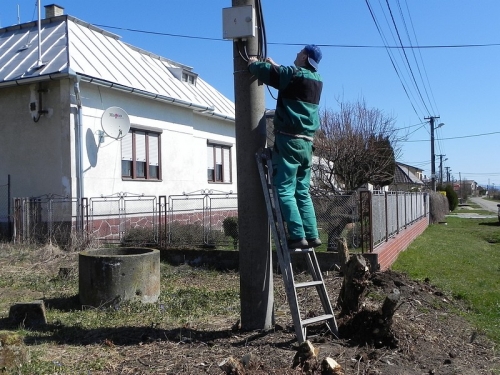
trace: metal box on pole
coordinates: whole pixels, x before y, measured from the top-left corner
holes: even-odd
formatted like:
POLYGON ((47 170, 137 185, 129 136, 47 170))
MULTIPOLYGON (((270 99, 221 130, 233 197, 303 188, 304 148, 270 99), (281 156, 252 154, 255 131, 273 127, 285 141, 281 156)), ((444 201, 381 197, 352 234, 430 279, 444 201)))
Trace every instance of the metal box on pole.
POLYGON ((241 39, 255 36, 256 23, 255 18, 255 8, 251 5, 246 5, 242 6, 236 6, 227 8, 223 8, 223 39, 241 39))

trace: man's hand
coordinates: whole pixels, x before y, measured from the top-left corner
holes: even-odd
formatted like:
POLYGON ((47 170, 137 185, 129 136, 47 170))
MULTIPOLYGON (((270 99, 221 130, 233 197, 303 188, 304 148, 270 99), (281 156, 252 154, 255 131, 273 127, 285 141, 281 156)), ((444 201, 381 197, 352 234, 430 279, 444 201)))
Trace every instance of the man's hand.
POLYGON ((248 65, 252 64, 254 62, 258 61, 258 59, 256 57, 252 56, 253 57, 249 57, 248 61, 248 65))
POLYGON ((268 57, 267 57, 265 61, 269 63, 274 66, 281 66, 275 62, 272 58, 268 57))

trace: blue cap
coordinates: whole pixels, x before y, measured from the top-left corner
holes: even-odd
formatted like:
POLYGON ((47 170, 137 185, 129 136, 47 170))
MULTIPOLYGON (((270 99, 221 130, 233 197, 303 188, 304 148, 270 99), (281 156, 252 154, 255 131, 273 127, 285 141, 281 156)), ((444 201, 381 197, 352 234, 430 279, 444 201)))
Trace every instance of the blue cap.
POLYGON ((318 65, 322 57, 322 53, 319 47, 313 44, 311 45, 306 45, 303 50, 307 53, 308 57, 308 61, 311 66, 316 70, 318 70, 318 65))

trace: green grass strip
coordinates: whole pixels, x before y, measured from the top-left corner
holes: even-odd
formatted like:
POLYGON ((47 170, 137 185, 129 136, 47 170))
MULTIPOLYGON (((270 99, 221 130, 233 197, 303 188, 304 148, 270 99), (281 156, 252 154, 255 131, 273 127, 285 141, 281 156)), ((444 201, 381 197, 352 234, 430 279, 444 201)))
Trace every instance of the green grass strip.
POLYGON ((418 280, 428 279, 431 284, 436 286, 458 299, 462 299, 467 303, 469 310, 465 315, 477 328, 496 342, 500 344, 500 227, 497 219, 464 219, 453 217, 448 217, 446 225, 432 225, 404 251, 393 265, 392 269, 406 273, 411 277, 418 280))

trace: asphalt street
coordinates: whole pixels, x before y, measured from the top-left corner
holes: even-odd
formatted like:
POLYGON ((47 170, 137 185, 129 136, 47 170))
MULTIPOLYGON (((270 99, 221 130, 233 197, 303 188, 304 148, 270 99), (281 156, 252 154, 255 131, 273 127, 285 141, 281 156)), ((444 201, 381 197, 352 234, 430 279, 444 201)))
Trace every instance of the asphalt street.
POLYGON ((469 199, 474 203, 475 203, 479 205, 484 209, 495 213, 496 214, 498 212, 497 201, 493 201, 479 197, 470 197, 469 199))
POLYGON ((491 215, 480 215, 476 213, 467 213, 466 208, 469 206, 463 206, 459 207, 458 213, 452 216, 457 216, 463 218, 498 218, 498 208, 497 206, 498 202, 492 201, 478 197, 469 197, 469 200, 474 203, 479 205, 483 209, 491 212, 491 215))

